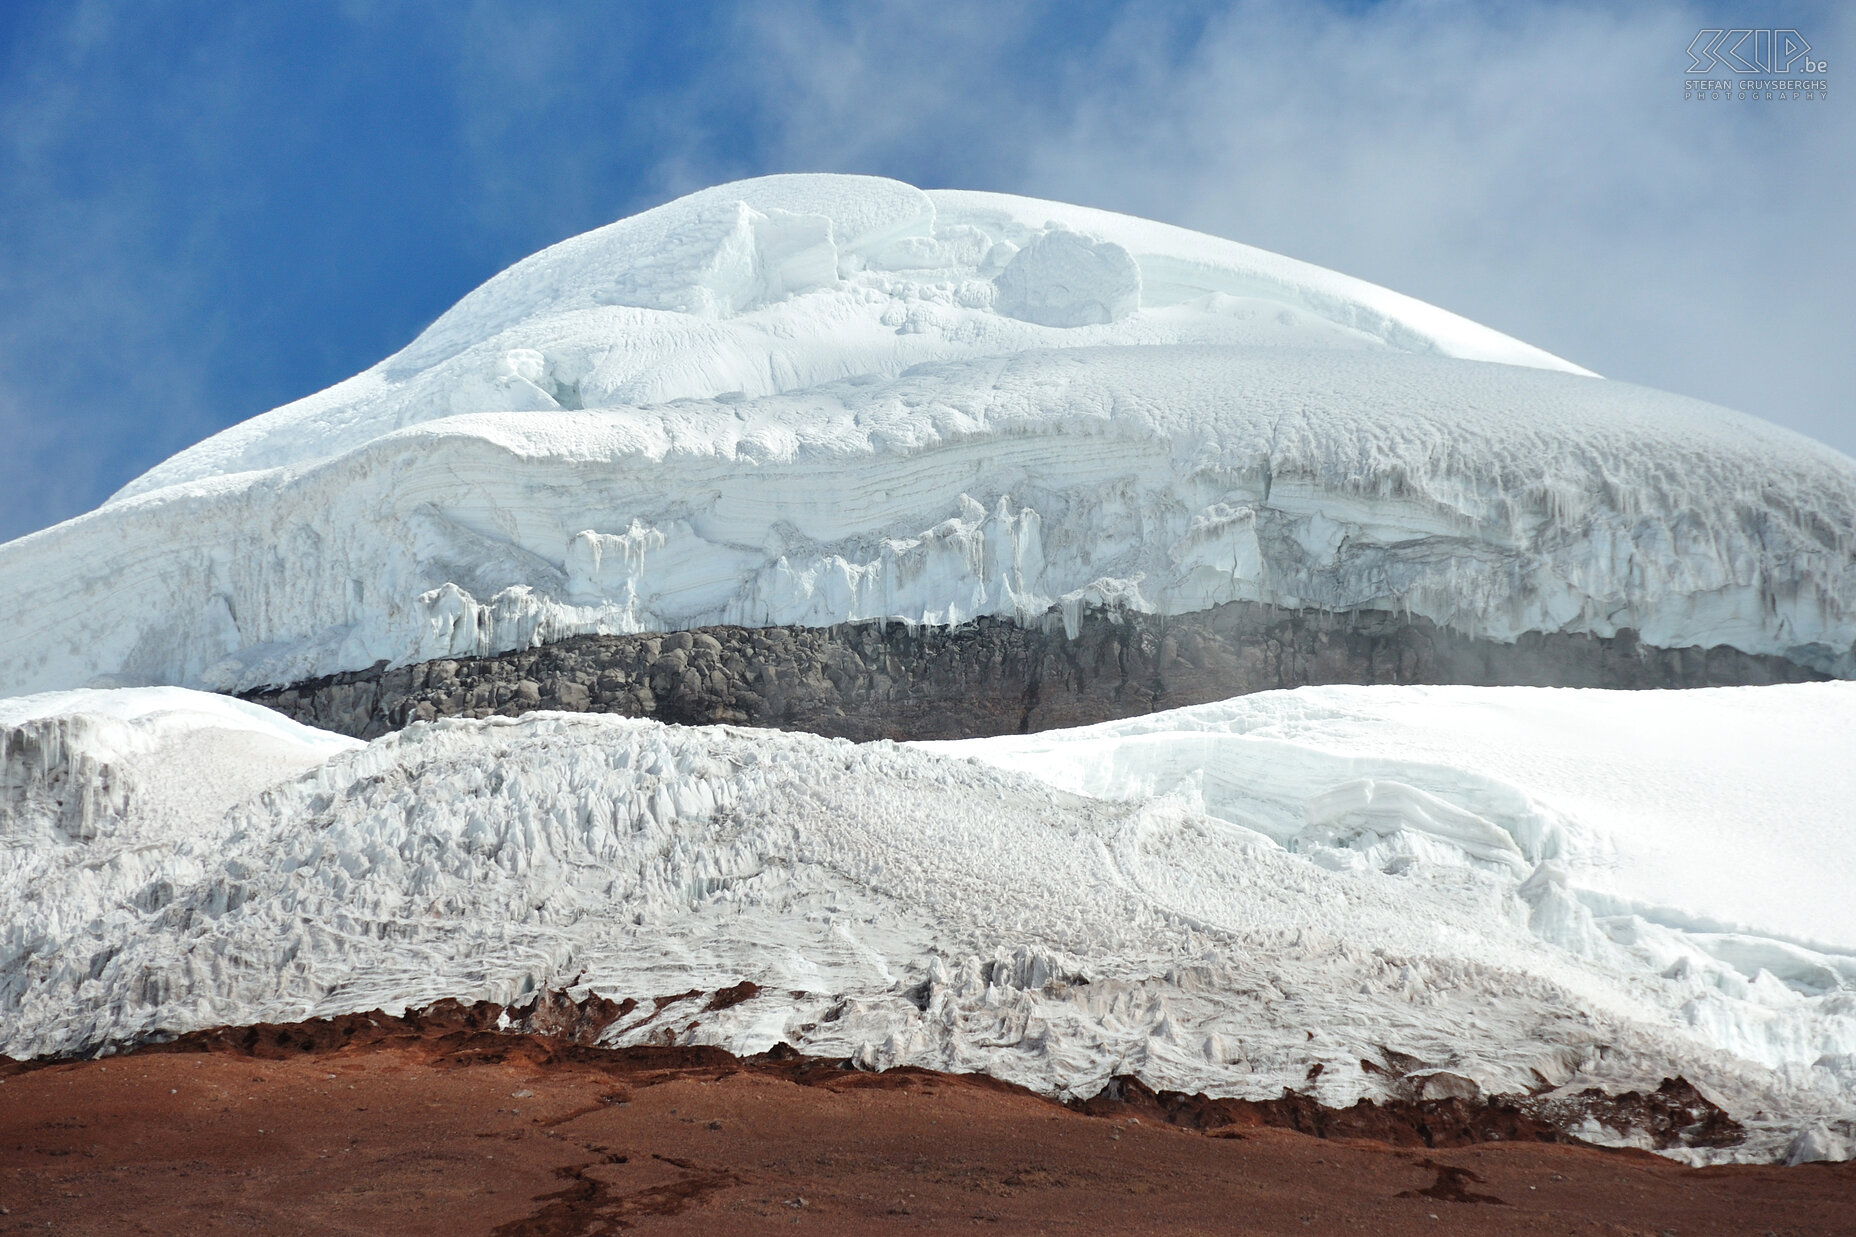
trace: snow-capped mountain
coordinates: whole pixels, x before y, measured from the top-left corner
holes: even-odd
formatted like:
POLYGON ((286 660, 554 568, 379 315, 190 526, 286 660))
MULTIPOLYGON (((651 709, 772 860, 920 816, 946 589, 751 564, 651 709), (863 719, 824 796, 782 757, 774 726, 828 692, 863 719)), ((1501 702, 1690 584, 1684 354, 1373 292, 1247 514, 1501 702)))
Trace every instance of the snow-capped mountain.
POLYGON ((0 692, 169 683, 236 691, 373 665, 496 652, 579 633, 677 630, 706 624, 821 625, 863 618, 946 625, 979 615, 1071 624, 1091 606, 1178 615, 1230 601, 1412 613, 1481 637, 1633 629, 1653 646, 1729 645, 1846 676, 1856 668, 1856 460, 1727 409, 1602 379, 1520 342, 1384 289, 1226 241, 1099 211, 994 194, 928 191, 869 177, 786 176, 717 187, 559 244, 495 276, 393 357, 338 386, 236 426, 154 468, 96 511, 0 548, 0 578, 15 618, 0 635, 0 692))
MULTIPOLYGON (((1856 877, 1850 845, 1856 682, 1636 693, 1503 687, 1311 687, 1129 718, 1205 687, 1449 676, 1508 641, 1479 683, 1546 682, 1579 657, 1584 682, 1756 682, 1856 674, 1856 460, 1728 409, 1607 380, 1473 323, 1360 281, 1182 229, 1054 203, 840 176, 788 176, 724 185, 559 244, 497 275, 378 367, 182 451, 89 514, 0 547, 12 620, 0 633, 0 1054, 83 1053, 199 1027, 565 990, 647 1002, 605 1041, 699 1043, 992 1073, 1054 1094, 1089 1095, 1120 1073, 1163 1087, 1257 1098, 1521 1095, 1577 1116, 1586 1089, 1650 1088, 1681 1074, 1741 1124, 1745 1141, 1689 1156, 1769 1159, 1807 1131, 1819 1156, 1856 1134, 1856 877), (639 714, 683 699, 777 726, 814 714, 880 735, 985 685, 966 735, 1122 716, 1088 728, 912 745, 541 711, 547 704, 639 714), (219 695, 271 684, 277 708, 381 738, 365 745, 219 695), (487 656, 591 632, 611 637, 531 653, 524 669, 487 656), (671 994, 736 989, 749 998, 702 1009, 671 994)), ((1578 1133, 1600 1141, 1644 1142, 1597 1107, 1578 1133)))

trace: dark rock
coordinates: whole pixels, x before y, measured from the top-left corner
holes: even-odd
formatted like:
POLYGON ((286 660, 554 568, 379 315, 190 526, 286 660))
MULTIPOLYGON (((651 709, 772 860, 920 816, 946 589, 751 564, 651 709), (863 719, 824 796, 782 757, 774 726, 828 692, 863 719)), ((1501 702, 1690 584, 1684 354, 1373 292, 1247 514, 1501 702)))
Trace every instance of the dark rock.
POLYGON ((541 708, 650 717, 681 724, 731 723, 799 730, 859 740, 958 738, 1083 725, 1271 689, 1335 683, 1522 685, 1632 689, 1700 687, 1817 680, 1826 676, 1781 657, 1748 654, 1729 647, 1666 649, 1644 644, 1629 630, 1612 637, 1532 632, 1509 644, 1474 637, 1385 610, 1338 613, 1228 603, 1199 613, 1167 617, 1099 612, 1085 616, 1074 639, 1059 625, 1028 626, 990 618, 943 629, 874 622, 819 628, 717 628, 660 635, 585 636, 474 660, 446 659, 418 667, 372 668, 244 694, 301 722, 367 739, 431 717, 513 715, 541 708))

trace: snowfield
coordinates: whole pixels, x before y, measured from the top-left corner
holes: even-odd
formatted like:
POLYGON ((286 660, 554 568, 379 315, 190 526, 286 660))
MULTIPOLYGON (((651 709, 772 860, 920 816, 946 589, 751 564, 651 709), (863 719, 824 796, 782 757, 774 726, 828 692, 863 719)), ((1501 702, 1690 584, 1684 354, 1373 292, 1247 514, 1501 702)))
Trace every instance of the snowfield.
POLYGON ((1268 694, 1085 730, 917 747, 561 714, 417 725, 362 747, 218 698, 174 690, 73 693, 6 702, 0 894, 0 1052, 83 1052, 136 1036, 460 998, 507 1001, 546 987, 642 998, 756 982, 759 996, 719 1013, 695 999, 615 1023, 608 1041, 706 1043, 751 1053, 783 1040, 811 1054, 988 1073, 1056 1094, 1091 1094, 1117 1072, 1188 1091, 1273 1099, 1287 1086, 1341 1106, 1385 1088, 1361 1063, 1397 1060, 1438 1092, 1642 1087, 1682 1073, 1750 1128, 1735 1158, 1769 1159, 1819 1123, 1847 1138, 1856 1119, 1856 912, 1850 904, 1856 683, 1663 693, 1450 688, 1332 688, 1268 694))
POLYGON ((517 264, 469 295, 401 352, 346 382, 228 430, 156 467, 95 512, 0 547, 0 582, 14 613, 0 637, 0 693, 168 683, 236 691, 373 665, 501 651, 573 634, 885 619, 937 625, 985 615, 1071 624, 1086 606, 1184 613, 1231 600, 1410 611, 1479 636, 1633 628, 1657 646, 1726 645, 1856 675, 1856 460, 1725 408, 1592 377, 1558 358, 1395 293, 1227 241, 1098 211, 992 194, 923 191, 877 178, 797 175, 720 186, 567 241, 517 264))

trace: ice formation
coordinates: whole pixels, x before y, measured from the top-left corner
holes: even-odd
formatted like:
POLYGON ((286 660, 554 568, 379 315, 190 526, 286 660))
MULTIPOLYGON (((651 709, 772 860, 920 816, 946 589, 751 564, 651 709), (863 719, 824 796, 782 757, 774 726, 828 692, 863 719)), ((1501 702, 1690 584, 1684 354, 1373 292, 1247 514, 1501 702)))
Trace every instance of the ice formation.
POLYGON ((394 357, 335 387, 232 428, 156 467, 95 512, 0 547, 0 579, 14 618, 0 634, 0 693, 164 683, 237 690, 372 665, 493 652, 571 634, 873 619, 946 624, 981 614, 1057 623, 1095 605, 1179 614, 1237 598, 1327 608, 1398 608, 1498 640, 1529 630, 1638 631, 1655 645, 1726 644, 1856 674, 1856 462, 1793 434, 1714 406, 1606 380, 1456 316, 1344 276, 1182 229, 1060 204, 854 177, 802 175, 720 186, 559 244, 490 279, 394 357))
POLYGON ((1666 693, 1478 689, 1308 688, 1072 732, 914 747, 576 715, 417 724, 363 747, 189 692, 80 693, 10 703, 5 714, 7 867, 0 872, 0 1052, 80 1052, 149 1033, 559 988, 641 998, 758 983, 757 997, 717 1012, 695 997, 611 1026, 607 1041, 705 1043, 755 1052, 782 1040, 819 1055, 989 1073, 1057 1094, 1091 1093, 1119 1072, 1165 1087, 1274 1099, 1287 1086, 1335 1105, 1382 1093, 1386 1076, 1362 1064, 1394 1062, 1419 1084, 1482 1091, 1644 1087, 1680 1072, 1749 1126, 1742 1159, 1814 1155, 1850 1136, 1856 1112, 1856 927, 1847 836, 1856 772, 1839 747, 1856 724, 1856 683, 1666 693), (78 770, 110 768, 112 786, 74 830, 43 788, 78 770))

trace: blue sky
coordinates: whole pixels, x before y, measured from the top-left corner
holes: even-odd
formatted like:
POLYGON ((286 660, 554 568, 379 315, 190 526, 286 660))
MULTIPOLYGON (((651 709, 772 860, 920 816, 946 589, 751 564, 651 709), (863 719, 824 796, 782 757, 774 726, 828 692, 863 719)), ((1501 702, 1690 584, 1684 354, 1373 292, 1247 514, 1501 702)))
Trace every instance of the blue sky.
POLYGON ((543 245, 710 183, 773 171, 843 170, 1078 201, 1199 227, 1368 278, 1465 314, 1609 374, 1741 407, 1856 454, 1856 229, 1849 226, 1856 144, 1847 96, 1757 108, 1683 103, 1684 48, 1703 25, 1797 27, 1842 84, 1850 23, 1837 5, 1515 5, 1399 0, 1376 4, 1212 3, 671 4, 401 2, 203 4, 171 0, 0 5, 0 436, 0 537, 16 536, 87 510, 143 469, 218 429, 346 377, 390 353, 482 279, 543 245))

